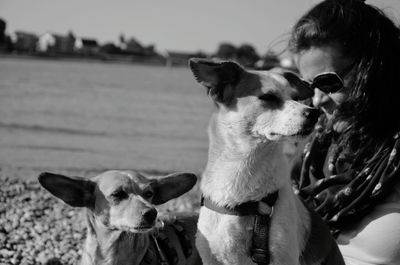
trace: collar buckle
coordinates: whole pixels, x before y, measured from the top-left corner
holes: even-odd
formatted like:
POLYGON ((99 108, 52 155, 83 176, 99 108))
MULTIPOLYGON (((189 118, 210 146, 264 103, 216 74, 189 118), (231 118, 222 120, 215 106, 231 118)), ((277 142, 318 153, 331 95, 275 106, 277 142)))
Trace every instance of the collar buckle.
POLYGON ((272 205, 268 205, 268 203, 261 201, 258 204, 258 212, 260 215, 272 217, 272 216, 274 212, 274 206, 272 205))

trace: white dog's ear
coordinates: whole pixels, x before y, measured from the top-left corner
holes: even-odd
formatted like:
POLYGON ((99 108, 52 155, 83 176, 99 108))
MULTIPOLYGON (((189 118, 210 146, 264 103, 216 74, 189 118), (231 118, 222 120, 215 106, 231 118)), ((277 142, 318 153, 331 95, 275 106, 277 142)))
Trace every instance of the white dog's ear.
POLYGON ((83 207, 94 208, 94 191, 96 184, 90 180, 80 177, 69 177, 57 174, 50 173, 44 172, 39 175, 38 179, 41 185, 48 191, 53 195, 62 200, 71 206, 76 207, 83 207))
POLYGON ((151 202, 156 205, 162 204, 170 200, 178 197, 190 190, 196 183, 197 179, 196 175, 189 173, 173 173, 155 181, 152 184, 154 191, 154 196, 151 202))
POLYGON ((232 91, 227 91, 227 87, 230 86, 231 90, 240 80, 242 75, 245 71, 240 65, 232 61, 219 61, 207 59, 195 58, 189 59, 189 65, 192 72, 197 81, 203 85, 208 89, 208 93, 215 101, 220 102, 226 102, 232 91))

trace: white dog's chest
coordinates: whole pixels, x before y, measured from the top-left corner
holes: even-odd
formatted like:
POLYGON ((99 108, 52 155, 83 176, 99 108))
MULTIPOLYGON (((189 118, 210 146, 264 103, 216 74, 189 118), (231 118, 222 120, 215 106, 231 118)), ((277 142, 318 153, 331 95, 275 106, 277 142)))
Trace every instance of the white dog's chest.
MULTIPOLYGON (((254 265, 250 256, 254 223, 254 216, 236 216, 220 214, 205 207, 201 207, 198 225, 197 246, 205 264, 213 265, 216 264, 250 264, 254 265)), ((272 264, 277 265, 298 264, 300 253, 300 243, 298 225, 301 221, 297 217, 294 208, 287 205, 289 199, 276 205, 271 222, 269 237, 269 249, 272 260, 272 264)))
POLYGON ((254 264, 250 258, 250 251, 253 229, 254 217, 242 217, 230 215, 223 215, 203 207, 200 212, 200 216, 198 224, 198 245, 200 245, 199 252, 204 247, 209 247, 209 248, 216 259, 223 264, 254 264), (205 244, 209 246, 204 246, 205 244))

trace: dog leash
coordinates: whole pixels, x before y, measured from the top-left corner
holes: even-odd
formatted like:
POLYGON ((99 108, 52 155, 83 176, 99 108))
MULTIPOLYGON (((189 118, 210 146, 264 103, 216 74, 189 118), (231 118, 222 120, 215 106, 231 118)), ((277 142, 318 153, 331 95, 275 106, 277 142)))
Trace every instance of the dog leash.
POLYGON ((202 196, 201 201, 201 206, 204 206, 209 209, 222 214, 241 216, 247 216, 254 215, 255 217, 253 230, 252 243, 250 254, 252 261, 260 265, 265 265, 270 264, 271 256, 269 250, 269 245, 268 243, 269 239, 270 221, 272 217, 275 203, 278 197, 278 190, 276 192, 269 194, 259 201, 251 201, 240 204, 233 207, 224 206, 220 206, 216 204, 208 198, 202 196))
POLYGON ((153 244, 154 248, 149 247, 140 265, 150 265, 154 264, 167 265, 175 265, 179 263, 177 251, 174 246, 173 242, 171 242, 168 236, 168 233, 174 233, 178 241, 175 243, 178 243, 184 255, 184 258, 188 259, 193 253, 193 247, 191 242, 184 227, 183 223, 175 219, 171 223, 163 224, 162 228, 155 233, 150 236, 151 240, 153 244))
POLYGON ((160 265, 169 265, 168 261, 160 247, 157 239, 154 235, 151 235, 150 237, 152 240, 156 248, 156 250, 160 260, 160 265))
POLYGON ((270 221, 272 217, 275 203, 278 197, 278 192, 274 192, 264 201, 262 200, 259 204, 259 213, 255 217, 253 232, 251 252, 251 257, 253 261, 258 264, 270 264, 271 256, 269 252, 269 239, 270 221))

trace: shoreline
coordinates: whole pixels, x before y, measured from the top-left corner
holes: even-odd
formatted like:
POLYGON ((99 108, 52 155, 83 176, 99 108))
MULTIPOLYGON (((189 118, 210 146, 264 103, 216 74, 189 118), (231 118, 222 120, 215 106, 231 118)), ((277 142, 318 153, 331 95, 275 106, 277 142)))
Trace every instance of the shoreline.
MULTIPOLYGON (((80 168, 76 167, 72 168, 64 167, 48 167, 36 166, 38 167, 29 166, 3 165, 0 164, 0 177, 7 175, 7 176, 19 179, 23 179, 28 181, 32 179, 37 177, 41 172, 54 172, 62 174, 76 175, 80 175, 86 177, 91 177, 95 175, 99 174, 108 170, 130 170, 137 171, 147 176, 161 176, 169 174, 176 171, 170 171, 155 169, 126 168, 80 168)), ((200 173, 195 173, 198 175, 200 173)))
POLYGON ((158 60, 153 60, 150 58, 145 58, 132 55, 122 56, 114 56, 102 57, 102 55, 90 56, 73 56, 63 55, 27 54, 5 53, 0 53, 0 58, 19 59, 39 60, 46 61, 61 61, 72 62, 95 63, 116 64, 133 65, 156 66, 160 67, 173 68, 188 67, 184 64, 168 64, 167 62, 163 62, 163 63, 158 60))

